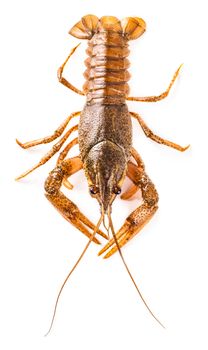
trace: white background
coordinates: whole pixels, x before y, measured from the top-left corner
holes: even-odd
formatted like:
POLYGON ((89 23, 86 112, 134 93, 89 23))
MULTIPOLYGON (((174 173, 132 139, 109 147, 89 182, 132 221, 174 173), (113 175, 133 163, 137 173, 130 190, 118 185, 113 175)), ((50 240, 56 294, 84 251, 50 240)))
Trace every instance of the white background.
MULTIPOLYGON (((2 349, 74 349, 147 349, 207 349, 207 292, 207 233, 207 174, 207 77, 207 18, 206 1, 177 0, 173 1, 151 0, 122 2, 106 0, 102 2, 90 0, 29 1, 20 0, 4 2, 0 17, 1 45, 1 130, 1 173, 1 233, 0 258, 1 274, 0 323, 2 349), (14 181, 15 177, 36 163, 51 146, 47 145, 28 150, 22 150, 15 144, 15 138, 26 141, 52 133, 68 114, 83 108, 84 99, 68 90, 57 82, 56 71, 69 52, 79 41, 66 33, 84 14, 93 13, 100 17, 106 15, 143 17, 147 24, 147 31, 140 40, 130 42, 131 56, 131 94, 139 96, 158 94, 165 89, 179 64, 185 63, 181 73, 168 98, 155 104, 129 103, 130 110, 140 113, 148 125, 159 135, 182 145, 191 144, 190 150, 182 153, 157 144, 146 138, 138 125, 134 122, 134 144, 144 160, 148 174, 155 184, 160 196, 160 208, 151 222, 143 229, 142 234, 130 242, 123 250, 130 269, 149 305, 166 327, 162 329, 148 313, 128 277, 118 254, 107 260, 97 257, 98 246, 92 245, 67 285, 62 295, 52 333, 44 339, 44 334, 48 328, 58 288, 88 240, 60 216, 44 197, 43 184, 48 173, 55 165, 55 157, 46 165, 18 183, 14 181)), ((71 179, 76 188, 68 194, 93 221, 97 222, 99 215, 98 204, 88 195, 87 184, 81 171, 71 179)), ((65 74, 78 88, 82 87, 86 43, 84 41, 71 60, 65 74)), ((117 230, 125 218, 137 204, 137 200, 121 202, 118 198, 113 207, 113 219, 117 230)))

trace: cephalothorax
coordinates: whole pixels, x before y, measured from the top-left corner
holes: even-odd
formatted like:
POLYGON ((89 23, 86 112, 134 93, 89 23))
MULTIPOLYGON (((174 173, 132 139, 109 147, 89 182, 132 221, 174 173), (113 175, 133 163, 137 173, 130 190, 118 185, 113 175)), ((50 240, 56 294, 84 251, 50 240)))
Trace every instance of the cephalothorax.
POLYGON ((45 163, 56 153, 60 150, 73 131, 78 130, 78 136, 68 143, 59 155, 55 169, 51 171, 45 183, 46 197, 61 214, 78 229, 91 239, 88 243, 80 257, 63 284, 57 299, 56 306, 64 285, 84 254, 91 241, 99 244, 99 240, 95 237, 97 233, 109 241, 101 250, 98 255, 105 253, 106 259, 118 250, 130 276, 136 288, 148 309, 155 319, 160 322, 153 314, 144 300, 123 259, 120 248, 137 234, 152 217, 158 208, 158 194, 153 184, 146 173, 144 164, 140 156, 132 145, 132 130, 131 117, 136 118, 147 137, 161 144, 172 147, 180 151, 185 151, 188 147, 182 147, 174 143, 161 138, 153 133, 138 114, 129 111, 125 101, 156 102, 166 97, 179 73, 181 66, 176 71, 166 91, 158 96, 142 97, 129 97, 129 90, 128 81, 130 77, 128 70, 130 64, 127 58, 129 54, 128 42, 141 36, 146 28, 145 22, 139 17, 128 17, 120 21, 115 17, 106 16, 99 19, 93 15, 86 15, 70 30, 70 34, 80 39, 88 40, 87 58, 85 64, 87 68, 84 74, 86 80, 82 91, 76 88, 63 77, 63 71, 66 64, 77 47, 74 48, 58 71, 58 78, 61 83, 78 94, 86 96, 86 102, 83 111, 70 114, 66 119, 51 136, 22 144, 18 140, 17 142, 22 148, 27 148, 44 143, 49 143, 61 136, 71 119, 76 116, 80 115, 79 123, 67 131, 37 165, 17 178, 20 179, 45 163), (72 186, 68 180, 70 176, 83 168, 88 181, 90 194, 97 199, 101 209, 101 216, 96 226, 79 210, 77 206, 60 191, 62 184, 72 190, 72 186), (132 197, 140 188, 144 202, 130 214, 118 232, 114 232, 111 216, 112 204, 117 195, 121 193, 123 181, 127 175, 132 182, 131 187, 121 195, 122 200, 132 197), (112 235, 111 239, 98 228, 107 214, 112 235), (80 154, 76 157, 66 159, 69 151, 75 144, 79 145, 80 154))

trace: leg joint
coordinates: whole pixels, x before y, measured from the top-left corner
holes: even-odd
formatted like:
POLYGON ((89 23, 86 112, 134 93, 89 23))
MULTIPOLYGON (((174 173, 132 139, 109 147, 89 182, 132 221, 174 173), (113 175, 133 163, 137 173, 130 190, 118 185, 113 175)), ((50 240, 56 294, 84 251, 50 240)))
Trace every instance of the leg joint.
POLYGON ((143 174, 139 182, 142 192, 142 196, 144 201, 148 206, 149 207, 155 207, 159 200, 159 198, 158 194, 154 185, 146 174, 143 174))
POLYGON ((59 190, 61 186, 64 175, 64 173, 61 167, 59 166, 52 171, 50 173, 48 177, 45 182, 44 186, 45 190, 48 194, 55 195, 59 190))
POLYGON ((149 138, 151 138, 153 136, 153 132, 148 128, 143 127, 145 128, 143 128, 145 135, 149 138))
POLYGON ((60 83, 62 80, 63 67, 62 66, 60 67, 59 68, 57 72, 57 77, 60 83))

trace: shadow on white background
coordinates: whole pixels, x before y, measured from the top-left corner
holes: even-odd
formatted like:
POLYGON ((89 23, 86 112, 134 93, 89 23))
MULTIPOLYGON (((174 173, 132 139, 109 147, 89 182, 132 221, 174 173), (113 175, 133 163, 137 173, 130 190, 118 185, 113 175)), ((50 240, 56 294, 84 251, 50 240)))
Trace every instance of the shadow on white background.
MULTIPOLYGON (((139 3, 131 0, 123 2, 105 0, 102 4, 92 0, 71 2, 63 0, 51 2, 28 2, 20 0, 5 2, 0 23, 3 40, 1 51, 1 171, 0 175, 1 185, 1 335, 2 349, 20 348, 24 349, 128 349, 207 349, 207 232, 207 104, 207 54, 205 50, 207 37, 205 1, 191 2, 177 0, 173 2, 147 0, 139 3), (129 109, 140 113, 148 125, 157 134, 182 145, 191 144, 191 148, 185 154, 154 143, 145 137, 140 127, 134 121, 134 145, 144 160, 147 172, 155 184, 160 196, 159 211, 142 232, 122 250, 131 271, 151 309, 168 328, 164 331, 148 313, 138 296, 117 254, 107 261, 97 257, 98 246, 92 245, 67 285, 60 301, 52 333, 45 339, 44 334, 49 326, 55 300, 60 285, 87 242, 86 238, 64 220, 45 199, 43 185, 48 173, 55 165, 55 158, 19 183, 14 182, 14 177, 34 165, 50 148, 50 144, 25 151, 19 148, 14 141, 17 136, 22 142, 51 134, 69 113, 83 108, 84 98, 74 94, 57 82, 56 71, 69 52, 78 42, 75 38, 67 36, 67 31, 86 13, 93 13, 99 16, 114 15, 120 18, 127 16, 140 16, 147 22, 147 31, 141 39, 130 42, 131 56, 131 95, 140 96, 159 94, 164 91, 179 64, 185 63, 181 73, 168 98, 155 104, 129 103, 129 109)), ((71 178, 75 189, 67 194, 93 222, 97 222, 99 215, 98 204, 89 196, 85 177, 81 172, 71 178)), ((83 77, 86 42, 83 42, 67 66, 66 77, 80 89, 84 81, 83 77)), ((128 215, 136 206, 138 200, 121 202, 118 198, 113 206, 113 219, 117 230, 128 215)), ((76 148, 71 154, 78 154, 76 148)))

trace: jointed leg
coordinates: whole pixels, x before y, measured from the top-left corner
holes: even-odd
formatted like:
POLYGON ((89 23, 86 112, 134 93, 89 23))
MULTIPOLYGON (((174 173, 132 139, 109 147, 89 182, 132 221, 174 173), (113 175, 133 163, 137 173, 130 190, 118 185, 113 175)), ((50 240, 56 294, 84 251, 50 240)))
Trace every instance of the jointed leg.
MULTIPOLYGON (((137 164, 137 166, 141 172, 144 171, 145 167, 142 159, 137 151, 132 146, 131 153, 132 157, 133 157, 137 164)), ((126 200, 130 199, 138 190, 139 189, 138 186, 133 183, 121 196, 121 199, 126 200)), ((129 177, 129 168, 128 166, 126 175, 129 177)), ((135 166, 136 168, 136 165, 135 166)))
POLYGON ((16 138, 16 142, 18 143, 18 145, 25 149, 38 145, 43 144, 49 143, 61 136, 65 129, 68 124, 73 117, 80 115, 81 112, 74 112, 66 118, 64 122, 56 129, 52 135, 39 139, 33 141, 25 142, 27 143, 22 143, 18 140, 16 138))
MULTIPOLYGON (((78 229, 88 237, 90 238, 93 232, 95 225, 82 214, 76 205, 63 194, 60 190, 62 183, 63 179, 68 177, 82 168, 82 163, 80 157, 75 157, 70 159, 65 160, 52 171, 50 173, 45 183, 45 189, 47 198, 52 204, 63 216, 63 217, 78 229), (92 231, 91 233, 90 228, 92 231)), ((98 234, 107 239, 107 237, 101 230, 97 230, 98 234)), ((100 242, 94 237, 93 241, 99 244, 100 242)))
POLYGON ((171 88, 175 81, 177 77, 182 66, 181 64, 173 76, 173 77, 166 91, 157 96, 141 97, 127 97, 127 100, 133 101, 146 102, 156 102, 161 100, 168 96, 169 93, 171 88))
POLYGON ((60 154, 57 160, 57 165, 59 165, 66 157, 71 148, 77 144, 78 144, 78 138, 73 139, 68 145, 67 143, 67 145, 60 154))
POLYGON ((65 61, 58 70, 58 74, 57 72, 59 82, 66 86, 66 87, 70 89, 76 93, 80 95, 85 95, 83 91, 80 90, 75 87, 70 83, 62 76, 64 68, 65 68, 65 66, 69 59, 75 51, 80 44, 77 45, 77 46, 73 48, 65 61))
MULTIPOLYGON (((71 148, 75 145, 78 144, 78 138, 76 138, 70 142, 64 149, 60 154, 57 161, 57 165, 60 165, 61 163, 66 157, 71 148)), ((70 190, 73 189, 73 185, 68 181, 66 177, 63 180, 63 184, 66 188, 70 190)))
POLYGON ((46 153, 36 165, 22 174, 15 179, 17 180, 21 180, 19 179, 23 178, 33 171, 38 168, 44 164, 54 155, 58 152, 64 143, 68 138, 72 132, 78 129, 78 125, 75 125, 65 133, 65 135, 54 145, 50 151, 46 153))
POLYGON ((132 156, 135 160, 139 168, 140 170, 141 168, 141 171, 145 169, 145 166, 143 161, 141 157, 135 148, 132 147, 131 150, 131 154, 132 156))
POLYGON ((138 120, 139 123, 142 128, 142 129, 147 137, 160 144, 162 144, 173 148, 177 150, 182 152, 188 149, 190 145, 183 147, 179 145, 167 140, 160 137, 154 134, 145 123, 139 114, 132 112, 129 113, 134 117, 134 118, 138 120))
MULTIPOLYGON (((158 195, 156 190, 153 184, 147 175, 144 170, 139 169, 139 167, 129 161, 128 166, 128 175, 136 186, 141 189, 143 201, 142 205, 141 205, 128 216, 124 224, 117 233, 116 236, 119 246, 121 247, 127 243, 131 239, 147 224, 154 214, 158 208, 157 204, 158 202, 158 195)), ((100 255, 108 250, 108 251, 104 258, 108 258, 117 251, 117 246, 115 242, 113 237, 104 247, 99 253, 100 255)))

